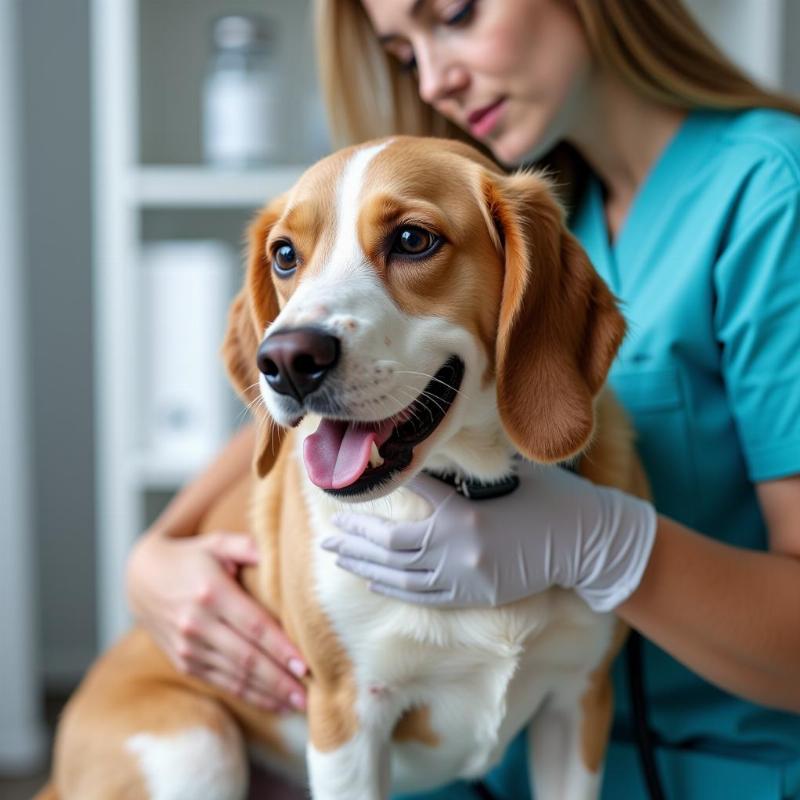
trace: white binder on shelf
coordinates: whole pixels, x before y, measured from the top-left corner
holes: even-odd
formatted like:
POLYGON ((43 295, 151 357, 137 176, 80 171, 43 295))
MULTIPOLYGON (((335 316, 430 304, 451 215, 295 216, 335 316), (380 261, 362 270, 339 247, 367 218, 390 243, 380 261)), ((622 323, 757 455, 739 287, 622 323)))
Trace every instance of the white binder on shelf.
POLYGON ((237 258, 229 244, 214 240, 177 240, 145 243, 142 255, 142 310, 144 339, 141 353, 143 457, 152 467, 190 471, 209 460, 224 442, 230 431, 227 409, 228 391, 220 351, 230 299, 231 282, 237 258))

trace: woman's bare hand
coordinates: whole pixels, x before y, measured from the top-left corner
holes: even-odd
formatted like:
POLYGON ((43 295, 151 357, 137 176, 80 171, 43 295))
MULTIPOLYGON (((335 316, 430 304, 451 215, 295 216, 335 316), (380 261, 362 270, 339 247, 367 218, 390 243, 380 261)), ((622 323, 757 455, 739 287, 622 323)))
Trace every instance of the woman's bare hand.
POLYGON ((235 579, 239 567, 258 563, 258 553, 253 539, 246 533, 212 533, 182 538, 171 538, 152 531, 141 538, 129 558, 127 570, 128 598, 136 620, 145 627, 179 670, 207 681, 259 707, 275 711, 305 708, 305 689, 298 679, 308 671, 301 656, 269 613, 241 588, 235 579))

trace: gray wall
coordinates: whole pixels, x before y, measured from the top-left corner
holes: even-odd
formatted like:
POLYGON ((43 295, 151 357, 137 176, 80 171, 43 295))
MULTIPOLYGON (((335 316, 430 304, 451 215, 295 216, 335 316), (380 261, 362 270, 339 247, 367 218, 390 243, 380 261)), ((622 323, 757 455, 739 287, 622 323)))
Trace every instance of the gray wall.
POLYGON ((20 228, 22 187, 19 162, 21 149, 19 101, 18 7, 15 0, 0 0, 0 362, 3 378, 0 382, 0 610, 0 772, 25 771, 38 764, 44 752, 45 740, 39 705, 39 684, 37 671, 38 627, 35 623, 36 585, 32 555, 34 547, 30 517, 30 480, 27 349, 24 334, 26 312, 22 289, 24 269, 20 228))
POLYGON ((785 80, 784 85, 786 90, 800 97, 800 2, 796 0, 786 0, 786 24, 783 31, 784 69, 785 80))
POLYGON ((27 267, 29 366, 33 424, 33 520, 40 548, 38 564, 42 591, 39 604, 44 672, 51 682, 70 681, 92 655, 95 644, 95 573, 94 550, 92 317, 91 306, 90 105, 89 0, 18 0, 22 23, 23 131, 25 150, 23 177, 26 185, 25 244, 27 267))

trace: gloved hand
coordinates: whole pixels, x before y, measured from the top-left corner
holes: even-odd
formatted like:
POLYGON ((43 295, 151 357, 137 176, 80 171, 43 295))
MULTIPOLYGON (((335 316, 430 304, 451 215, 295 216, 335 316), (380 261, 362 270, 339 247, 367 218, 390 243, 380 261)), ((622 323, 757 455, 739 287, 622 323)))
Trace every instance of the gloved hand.
POLYGON ((430 516, 418 522, 391 522, 375 516, 350 513, 338 514, 332 519, 342 532, 325 540, 321 546, 338 554, 337 564, 370 581, 370 588, 378 593, 414 603, 443 607, 477 607, 503 605, 556 586, 574 589, 594 611, 606 612, 623 602, 639 584, 653 544, 656 528, 656 513, 651 504, 617 490, 596 485, 559 467, 519 462, 520 486, 512 494, 489 500, 471 501, 456 493, 448 484, 422 474, 410 482, 409 488, 426 498, 434 509, 430 516))

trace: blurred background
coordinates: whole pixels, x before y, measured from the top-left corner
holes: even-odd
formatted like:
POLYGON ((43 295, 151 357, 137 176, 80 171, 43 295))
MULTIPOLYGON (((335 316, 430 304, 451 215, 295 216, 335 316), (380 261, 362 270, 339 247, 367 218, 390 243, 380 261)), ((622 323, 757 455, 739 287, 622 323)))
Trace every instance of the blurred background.
MULTIPOLYGON (((124 559, 130 545, 182 483, 197 471, 243 418, 216 356, 228 303, 240 281, 242 230, 255 208, 293 183, 304 167, 326 153, 329 145, 315 79, 309 0, 0 0, 0 799, 30 797, 46 769, 51 725, 63 701, 98 651, 128 626, 123 587, 124 559)), ((800 94, 800 0, 688 0, 706 29, 731 57, 766 84, 800 94)))

